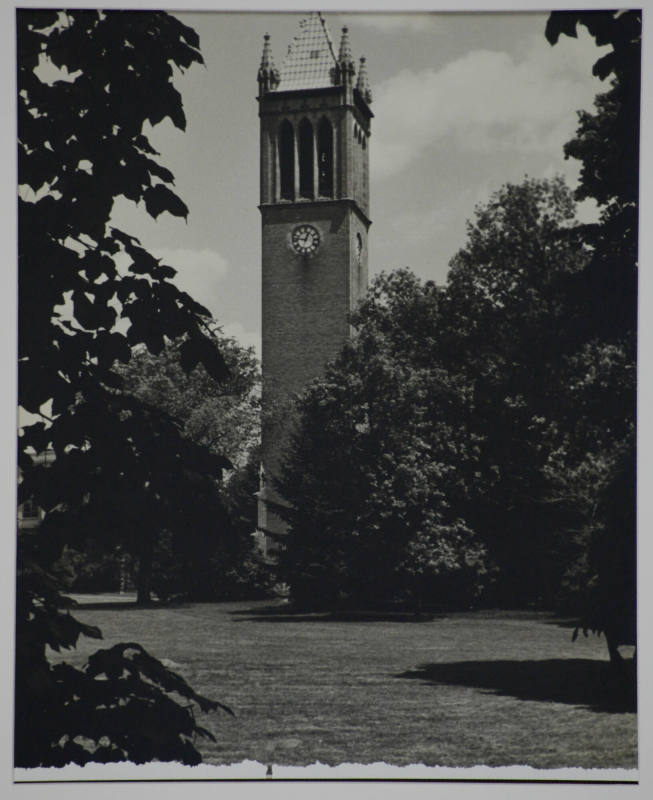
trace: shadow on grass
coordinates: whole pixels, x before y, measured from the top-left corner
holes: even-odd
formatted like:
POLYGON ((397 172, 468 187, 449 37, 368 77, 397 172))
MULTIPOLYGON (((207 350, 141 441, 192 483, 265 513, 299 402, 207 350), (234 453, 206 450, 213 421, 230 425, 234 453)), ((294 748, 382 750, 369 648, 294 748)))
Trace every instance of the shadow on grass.
POLYGON ((284 604, 255 608, 234 610, 229 612, 232 616, 244 618, 239 621, 256 622, 360 622, 409 622, 422 623, 444 618, 449 615, 442 613, 428 612, 418 614, 406 611, 348 611, 306 612, 292 609, 290 605, 284 604))
POLYGON ((552 618, 543 620, 544 624, 551 625, 562 628, 566 628, 572 630, 579 628, 579 622, 577 617, 573 617, 553 616, 552 618))
POLYGON ((511 696, 521 700, 563 703, 582 706, 597 712, 622 713, 632 713, 636 711, 636 686, 632 662, 626 662, 624 677, 617 675, 608 662, 589 659, 550 659, 535 661, 472 661, 426 664, 395 676, 396 678, 420 680, 435 687, 442 684, 473 687, 501 696, 511 696))
POLYGON ((71 612, 92 610, 131 611, 147 608, 147 606, 142 606, 138 605, 134 602, 128 602, 96 601, 79 603, 70 608, 71 612))
POLYGON ((183 602, 165 603, 155 602, 140 604, 135 601, 122 601, 99 600, 95 601, 86 601, 78 602, 70 608, 71 612, 94 610, 111 611, 117 611, 162 610, 160 611, 183 608, 189 604, 183 602))

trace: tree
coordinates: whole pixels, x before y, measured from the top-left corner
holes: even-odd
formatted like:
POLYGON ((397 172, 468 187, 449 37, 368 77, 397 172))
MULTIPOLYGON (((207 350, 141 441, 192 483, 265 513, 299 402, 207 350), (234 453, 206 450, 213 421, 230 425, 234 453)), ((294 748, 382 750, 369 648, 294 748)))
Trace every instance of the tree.
MULTIPOLYGON (((584 25, 599 45, 613 45, 610 51, 595 62, 592 72, 603 80, 611 78, 609 91, 596 96, 594 114, 581 110, 576 135, 565 147, 565 155, 581 160, 581 177, 576 197, 594 199, 602 211, 598 223, 579 230, 591 254, 577 286, 576 298, 589 289, 598 312, 585 319, 586 348, 600 355, 601 365, 618 366, 617 379, 609 382, 609 403, 595 406, 594 427, 611 433, 614 441, 596 507, 600 516, 591 526, 585 573, 586 601, 583 626, 606 634, 612 661, 619 661, 617 644, 636 642, 636 526, 635 503, 636 460, 635 436, 638 232, 641 10, 589 12, 552 12, 547 23, 546 37, 554 45, 562 34, 575 37, 578 24, 584 25)), ((590 388, 600 382, 589 380, 590 388)))
POLYGON ((562 34, 575 37, 578 24, 584 25, 600 46, 612 45, 612 50, 594 62, 593 74, 604 80, 611 77, 610 90, 595 97, 595 114, 579 111, 579 123, 575 137, 565 145, 565 156, 581 161, 581 177, 576 193, 578 199, 593 198, 601 209, 600 222, 585 227, 581 233, 592 250, 592 257, 583 279, 591 282, 591 289, 602 301, 600 317, 592 322, 602 324, 598 331, 605 339, 628 338, 634 362, 636 321, 638 222, 641 34, 641 11, 554 12, 550 15, 546 30, 547 39, 554 45, 562 34))
POLYGON ((578 25, 583 25, 595 39, 597 46, 611 45, 612 49, 596 61, 593 67, 593 74, 603 80, 611 78, 610 91, 598 95, 595 100, 596 114, 578 111, 579 125, 575 138, 565 145, 565 155, 582 160, 581 179, 577 192, 579 198, 592 197, 610 214, 630 209, 628 230, 636 232, 637 219, 631 212, 638 205, 639 173, 639 133, 641 74, 641 10, 601 11, 553 11, 548 19, 545 33, 549 42, 554 45, 562 34, 575 38, 578 25))
POLYGON ((166 694, 173 691, 207 709, 220 705, 199 696, 138 646, 127 643, 97 654, 82 672, 69 666, 52 668, 45 648, 73 647, 80 635, 100 636, 100 632, 76 621, 47 571, 68 539, 69 528, 93 506, 106 509, 105 525, 119 512, 131 525, 132 537, 146 549, 165 518, 167 526, 182 525, 196 487, 208 487, 229 465, 228 460, 184 438, 178 421, 124 392, 114 367, 117 361, 129 362, 134 346, 143 345, 152 353, 160 353, 168 340, 185 336, 179 355, 186 372, 201 362, 216 381, 228 376, 224 359, 208 334, 208 311, 171 283, 175 270, 153 258, 134 237, 110 224, 113 201, 121 196, 141 205, 155 218, 165 212, 185 218, 188 209, 171 188, 174 176, 160 163, 143 130, 167 117, 180 129, 186 127, 181 98, 171 82, 175 71, 202 62, 197 34, 168 14, 144 12, 21 10, 17 13, 19 234, 19 405, 40 420, 24 426, 19 442, 19 503, 30 498, 46 512, 40 530, 18 537, 15 761, 18 766, 99 760, 179 759, 188 763, 200 760, 192 742, 196 734, 211 735, 196 725, 190 708, 176 705, 166 694), (34 456, 52 449, 55 461, 45 468, 34 456), (118 509, 111 500, 117 496, 125 501, 118 509))
MULTIPOLYGON (((186 511, 188 524, 174 532, 160 530, 151 555, 156 565, 152 578, 154 589, 160 597, 174 594, 204 600, 246 595, 249 588, 255 595, 263 591, 266 581, 261 569, 255 562, 252 534, 256 527, 257 468, 251 457, 257 453, 260 440, 260 380, 259 365, 252 349, 243 348, 235 339, 224 336, 216 324, 209 334, 224 357, 230 376, 222 382, 215 381, 200 363, 186 376, 180 364, 179 354, 184 341, 172 341, 159 355, 153 355, 142 347, 136 349, 129 364, 117 367, 128 391, 141 401, 170 414, 181 422, 184 437, 216 454, 226 454, 233 466, 221 481, 214 481, 211 497, 194 498, 195 508, 186 511), (250 494, 244 503, 243 492, 250 494)), ((125 533, 117 531, 122 540, 125 533)))
MULTIPOLYGON (((522 604, 528 602, 550 607, 564 603, 566 611, 579 611, 593 581, 590 554, 603 551, 591 542, 598 531, 614 530, 603 497, 626 453, 633 429, 632 399, 633 371, 628 349, 622 340, 605 341, 590 325, 597 305, 604 299, 605 287, 579 284, 592 265, 594 254, 575 219, 573 197, 561 181, 531 181, 503 188, 478 213, 465 248, 453 259, 448 281, 444 314, 449 331, 445 338, 462 369, 475 379, 475 429, 483 438, 481 462, 489 478, 467 513, 470 523, 483 533, 485 543, 502 568, 500 602, 522 604)), ((632 563, 627 554, 613 552, 615 563, 632 563)), ((628 539, 619 533, 612 533, 613 545, 628 539)))
MULTIPOLYGON (((466 514, 501 567, 502 579, 496 583, 496 601, 504 605, 543 604, 550 607, 558 591, 561 570, 566 560, 559 504, 552 502, 550 463, 553 454, 569 446, 569 428, 576 423, 578 411, 570 400, 568 386, 580 381, 585 364, 571 360, 577 349, 577 336, 569 321, 567 296, 570 286, 589 258, 584 245, 576 234, 575 202, 561 178, 550 180, 525 179, 520 185, 509 184, 494 193, 487 204, 477 207, 474 221, 468 224, 468 241, 452 260, 443 301, 440 347, 449 369, 462 371, 473 386, 474 410, 472 429, 482 442, 480 460, 482 476, 466 514)), ((587 298, 586 314, 592 298, 587 298)))
POLYGON ((207 334, 224 358, 228 373, 226 378, 216 381, 200 363, 186 374, 181 366, 180 353, 185 340, 171 341, 160 353, 153 355, 143 346, 136 347, 128 364, 119 364, 116 369, 123 379, 126 390, 140 400, 167 412, 182 423, 185 437, 219 455, 225 455, 233 465, 244 464, 250 451, 259 444, 260 436, 260 367, 252 348, 245 348, 234 339, 223 334, 217 323, 209 323, 207 334))
POLYGON ((213 596, 217 599, 260 599, 270 596, 276 581, 275 567, 262 559, 252 536, 258 523, 258 505, 257 494, 260 489, 260 446, 251 449, 247 462, 232 472, 225 486, 224 501, 228 516, 231 536, 218 540, 211 562, 214 578, 213 596))
POLYGON ((280 576, 290 584, 292 598, 298 606, 353 607, 387 606, 399 602, 445 606, 472 602, 482 585, 487 568, 484 549, 459 512, 462 497, 468 490, 468 475, 473 469, 476 443, 465 426, 471 410, 466 385, 441 367, 432 346, 441 294, 432 283, 423 286, 406 270, 378 278, 354 320, 358 334, 326 372, 324 379, 315 382, 300 399, 298 426, 279 488, 290 505, 281 511, 290 527, 280 561, 280 576))
POLYGON ((407 270, 377 280, 353 319, 357 335, 320 380, 301 398, 299 424, 281 489, 291 507, 284 512, 291 528, 281 563, 295 599, 324 597, 329 602, 364 602, 410 596, 421 602, 462 604, 483 600, 509 606, 553 605, 569 561, 577 556, 569 531, 572 510, 559 502, 556 465, 564 452, 566 470, 586 453, 577 441, 574 461, 568 454, 578 422, 566 386, 581 383, 591 355, 578 359, 575 338, 568 329, 566 299, 568 283, 584 268, 589 253, 575 234, 575 203, 563 180, 525 180, 521 185, 506 185, 476 210, 475 220, 468 225, 468 242, 453 259, 445 287, 419 283, 407 270))

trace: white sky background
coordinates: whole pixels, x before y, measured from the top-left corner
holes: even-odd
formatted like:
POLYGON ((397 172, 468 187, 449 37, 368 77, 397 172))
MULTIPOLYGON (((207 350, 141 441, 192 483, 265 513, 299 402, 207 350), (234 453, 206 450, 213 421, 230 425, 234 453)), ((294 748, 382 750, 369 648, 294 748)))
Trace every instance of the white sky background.
MULTIPOLYGON (((370 191, 372 224, 369 241, 370 275, 407 265, 421 277, 444 281, 450 259, 466 240, 465 222, 473 216, 474 207, 506 182, 563 173, 574 186, 578 175, 578 162, 564 159, 562 147, 576 129, 578 108, 591 109, 595 94, 608 87, 590 74, 600 52, 583 28, 578 40, 562 37, 554 48, 544 38, 547 13, 509 13, 325 14, 337 49, 342 24, 348 25, 355 59, 365 54, 373 96, 370 191)), ((136 236, 154 253, 179 270, 178 283, 207 306, 228 333, 258 347, 260 336, 259 130, 256 77, 265 33, 269 31, 275 62, 279 68, 288 45, 299 30, 297 13, 195 12, 179 16, 198 31, 206 67, 195 66, 177 79, 189 125, 183 134, 166 122, 150 131, 163 163, 175 173, 177 190, 191 210, 188 223, 163 214, 156 223, 126 201, 115 208, 115 221, 136 236)))

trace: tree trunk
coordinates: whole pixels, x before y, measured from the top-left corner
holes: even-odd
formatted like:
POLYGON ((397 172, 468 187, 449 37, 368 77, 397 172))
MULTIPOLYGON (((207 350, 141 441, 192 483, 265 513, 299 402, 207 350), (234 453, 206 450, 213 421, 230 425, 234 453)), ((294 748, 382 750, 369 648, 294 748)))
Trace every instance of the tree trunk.
POLYGON ((139 561, 136 579, 137 589, 137 594, 136 603, 139 605, 145 605, 150 604, 152 600, 151 595, 152 576, 153 566, 153 540, 148 536, 146 541, 144 541, 139 556, 139 561))

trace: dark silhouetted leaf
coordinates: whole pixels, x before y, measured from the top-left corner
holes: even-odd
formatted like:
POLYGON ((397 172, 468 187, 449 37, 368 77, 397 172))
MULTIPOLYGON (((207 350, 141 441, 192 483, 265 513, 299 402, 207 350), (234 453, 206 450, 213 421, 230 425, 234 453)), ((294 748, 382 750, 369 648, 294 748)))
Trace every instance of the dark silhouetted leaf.
POLYGON ((146 190, 143 196, 148 213, 155 218, 165 211, 175 216, 182 217, 186 219, 188 215, 188 208, 172 191, 162 184, 159 184, 146 190))
POLYGON ((200 696, 141 649, 101 651, 85 671, 66 664, 51 665, 46 658, 46 644, 61 652, 76 645, 80 636, 100 638, 100 630, 73 618, 54 569, 62 556, 76 548, 86 548, 90 537, 111 552, 118 546, 145 565, 152 556, 150 545, 166 531, 185 532, 189 517, 206 531, 196 506, 198 490, 212 513, 212 524, 222 519, 215 474, 228 462, 223 457, 194 450, 183 438, 181 422, 126 393, 124 378, 114 367, 132 360, 131 343, 145 343, 152 352, 161 353, 169 339, 202 337, 205 309, 169 282, 176 272, 153 258, 133 235, 110 226, 110 218, 116 197, 144 203, 147 211, 156 218, 164 211, 186 218, 189 209, 165 184, 174 182, 172 172, 152 158, 158 155, 142 132, 144 124, 169 117, 178 128, 186 125, 181 96, 171 83, 176 71, 201 62, 194 31, 163 12, 21 9, 17 12, 18 174, 22 189, 54 188, 35 202, 19 199, 19 400, 24 410, 47 415, 48 422, 25 423, 19 441, 20 501, 32 500, 44 513, 37 527, 19 530, 16 611, 15 761, 17 766, 56 766, 115 760, 200 762, 192 737, 208 733, 196 725, 189 703, 209 711, 223 706, 200 696), (75 78, 45 83, 37 73, 43 58, 75 78), (118 270, 113 258, 122 251, 133 260, 131 271, 118 270), (200 465, 205 474, 193 474, 189 463, 200 465), (126 320, 132 324, 126 335, 120 325, 126 320))
POLYGON ((577 35, 576 30, 579 14, 573 11, 557 11, 550 14, 546 24, 545 35, 550 44, 555 45, 562 34, 575 38, 577 35))

